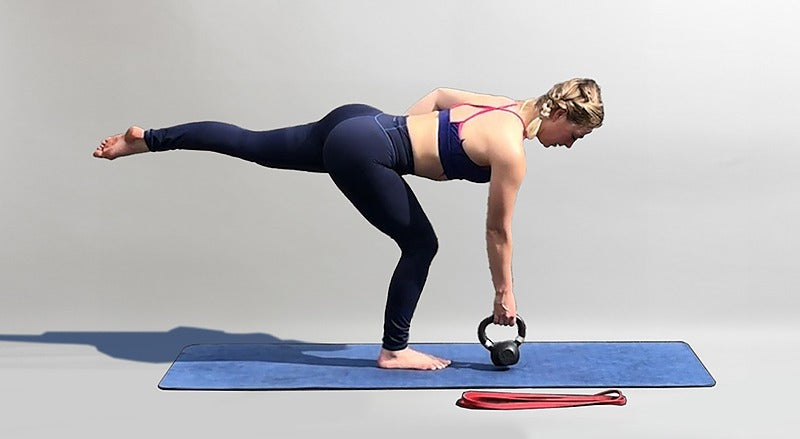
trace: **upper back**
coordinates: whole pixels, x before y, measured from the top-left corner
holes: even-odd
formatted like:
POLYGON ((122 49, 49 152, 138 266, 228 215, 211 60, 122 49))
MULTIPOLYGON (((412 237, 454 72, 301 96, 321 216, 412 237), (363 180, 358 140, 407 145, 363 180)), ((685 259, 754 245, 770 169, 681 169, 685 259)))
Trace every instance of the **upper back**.
MULTIPOLYGON (((465 123, 491 112, 504 113, 511 115, 522 121, 518 114, 509 108, 517 105, 513 103, 500 107, 489 107, 473 105, 459 105, 450 109, 440 110, 438 116, 439 120, 438 143, 439 157, 446 176, 451 179, 464 179, 480 183, 490 182, 492 167, 496 158, 507 157, 508 149, 517 147, 512 143, 506 140, 517 134, 512 132, 507 120, 495 121, 482 120, 482 124, 475 123, 473 128, 465 134, 470 134, 469 139, 464 137, 463 128, 465 123), (464 106, 477 107, 479 111, 472 111, 469 116, 460 121, 452 117, 452 111, 464 106)), ((518 129, 520 124, 516 123, 518 129)))
POLYGON ((519 127, 518 123, 522 122, 523 126, 520 132, 524 134, 524 123, 518 112, 518 106, 516 101, 508 97, 503 96, 477 93, 449 88, 439 88, 436 100, 436 107, 443 109, 450 109, 450 121, 467 122, 459 124, 459 136, 463 135, 466 142, 473 143, 484 143, 496 134, 498 128, 516 129, 519 127))
POLYGON ((491 161, 491 155, 498 148, 513 147, 518 145, 509 145, 508 139, 518 137, 520 147, 524 136, 524 122, 516 110, 516 103, 506 101, 501 106, 489 106, 477 104, 459 104, 450 109, 450 122, 457 126, 457 136, 461 141, 465 152, 480 166, 488 166, 491 161))
MULTIPOLYGON (((440 147, 445 135, 452 146, 452 150, 459 154, 466 154, 475 165, 481 167, 489 166, 502 151, 510 147, 521 148, 524 131, 520 118, 511 111, 494 110, 473 116, 489 107, 502 107, 516 102, 508 97, 480 94, 451 89, 439 88, 419 101, 417 107, 436 106, 433 112, 410 113, 407 121, 415 156, 415 171, 419 175, 436 180, 444 179, 442 160, 447 161, 449 157, 442 157, 440 147), (441 133, 442 113, 446 113, 452 129, 441 133), (436 144, 436 130, 439 130, 439 146, 436 144), (459 123, 468 119, 467 123, 461 124, 460 134, 457 128, 459 123)), ((509 107, 508 110, 517 111, 518 107, 509 107)))
MULTIPOLYGON (((516 101, 499 106, 492 106, 468 103, 460 104, 450 108, 451 121, 458 123, 460 133, 464 125, 471 120, 483 115, 490 116, 486 113, 496 112, 495 111, 505 114, 511 115, 521 122, 524 128, 524 122, 522 118, 516 110, 516 101), (459 111, 459 108, 464 108, 466 111, 459 111)), ((492 118, 489 125, 496 127, 503 118, 492 118)), ((486 120, 485 116, 483 119, 486 120)))

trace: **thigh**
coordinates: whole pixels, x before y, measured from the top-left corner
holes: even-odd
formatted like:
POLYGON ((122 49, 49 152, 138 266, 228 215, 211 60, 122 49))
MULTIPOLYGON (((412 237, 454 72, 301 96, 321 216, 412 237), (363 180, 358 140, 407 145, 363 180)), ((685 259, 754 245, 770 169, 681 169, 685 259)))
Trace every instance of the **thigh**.
POLYGON ((434 232, 430 222, 412 190, 403 178, 389 166, 391 159, 391 146, 385 134, 371 117, 352 119, 341 123, 330 133, 323 148, 323 155, 326 169, 336 185, 364 217, 374 226, 397 242, 401 247, 407 242, 416 238, 429 238, 434 232))

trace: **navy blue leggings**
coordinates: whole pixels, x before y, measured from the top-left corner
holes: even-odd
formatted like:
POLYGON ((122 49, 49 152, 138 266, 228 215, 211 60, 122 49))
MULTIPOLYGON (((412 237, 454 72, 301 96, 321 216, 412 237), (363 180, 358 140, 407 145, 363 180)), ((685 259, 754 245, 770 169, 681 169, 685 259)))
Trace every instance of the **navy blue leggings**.
POLYGON ((178 149, 212 151, 254 162, 266 167, 328 173, 336 185, 369 222, 394 240, 401 249, 401 256, 391 279, 386 302, 382 346, 389 350, 401 350, 407 346, 411 321, 433 259, 438 249, 438 240, 428 219, 413 192, 401 175, 413 173, 413 156, 404 117, 385 114, 376 108, 361 104, 350 104, 336 108, 318 121, 302 125, 263 131, 252 131, 221 122, 196 122, 160 129, 153 129, 145 131, 145 141, 151 151, 162 151, 178 149))

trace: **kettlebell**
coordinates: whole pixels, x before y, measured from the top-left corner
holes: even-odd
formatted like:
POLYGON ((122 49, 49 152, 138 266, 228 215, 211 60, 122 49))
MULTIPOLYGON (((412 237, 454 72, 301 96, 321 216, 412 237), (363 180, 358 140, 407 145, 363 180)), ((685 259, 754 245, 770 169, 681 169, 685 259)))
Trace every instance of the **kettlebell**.
POLYGON ((509 340, 495 343, 486 336, 486 329, 489 324, 493 323, 494 317, 490 316, 481 321, 478 327, 478 338, 480 342, 486 349, 490 351, 492 363, 497 366, 510 366, 516 364, 519 360, 520 355, 519 351, 519 347, 524 341, 526 333, 526 326, 524 321, 517 314, 516 319, 516 324, 518 331, 518 336, 513 340, 509 340))

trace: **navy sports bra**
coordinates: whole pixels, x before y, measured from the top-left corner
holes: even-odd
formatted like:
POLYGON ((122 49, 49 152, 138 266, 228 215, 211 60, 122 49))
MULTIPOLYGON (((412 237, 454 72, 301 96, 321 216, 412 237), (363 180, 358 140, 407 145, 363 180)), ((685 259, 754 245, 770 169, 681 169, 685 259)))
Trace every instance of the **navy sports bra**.
POLYGON ((450 122, 450 109, 440 110, 438 117, 439 121, 438 134, 438 147, 441 164, 447 179, 462 179, 478 183, 485 183, 490 181, 491 173, 491 167, 485 167, 477 165, 468 157, 463 148, 463 140, 460 135, 463 124, 475 116, 494 110, 500 110, 507 111, 522 119, 517 113, 507 108, 517 104, 511 104, 500 107, 493 107, 481 105, 461 104, 451 108, 466 105, 484 109, 459 122, 450 122))

